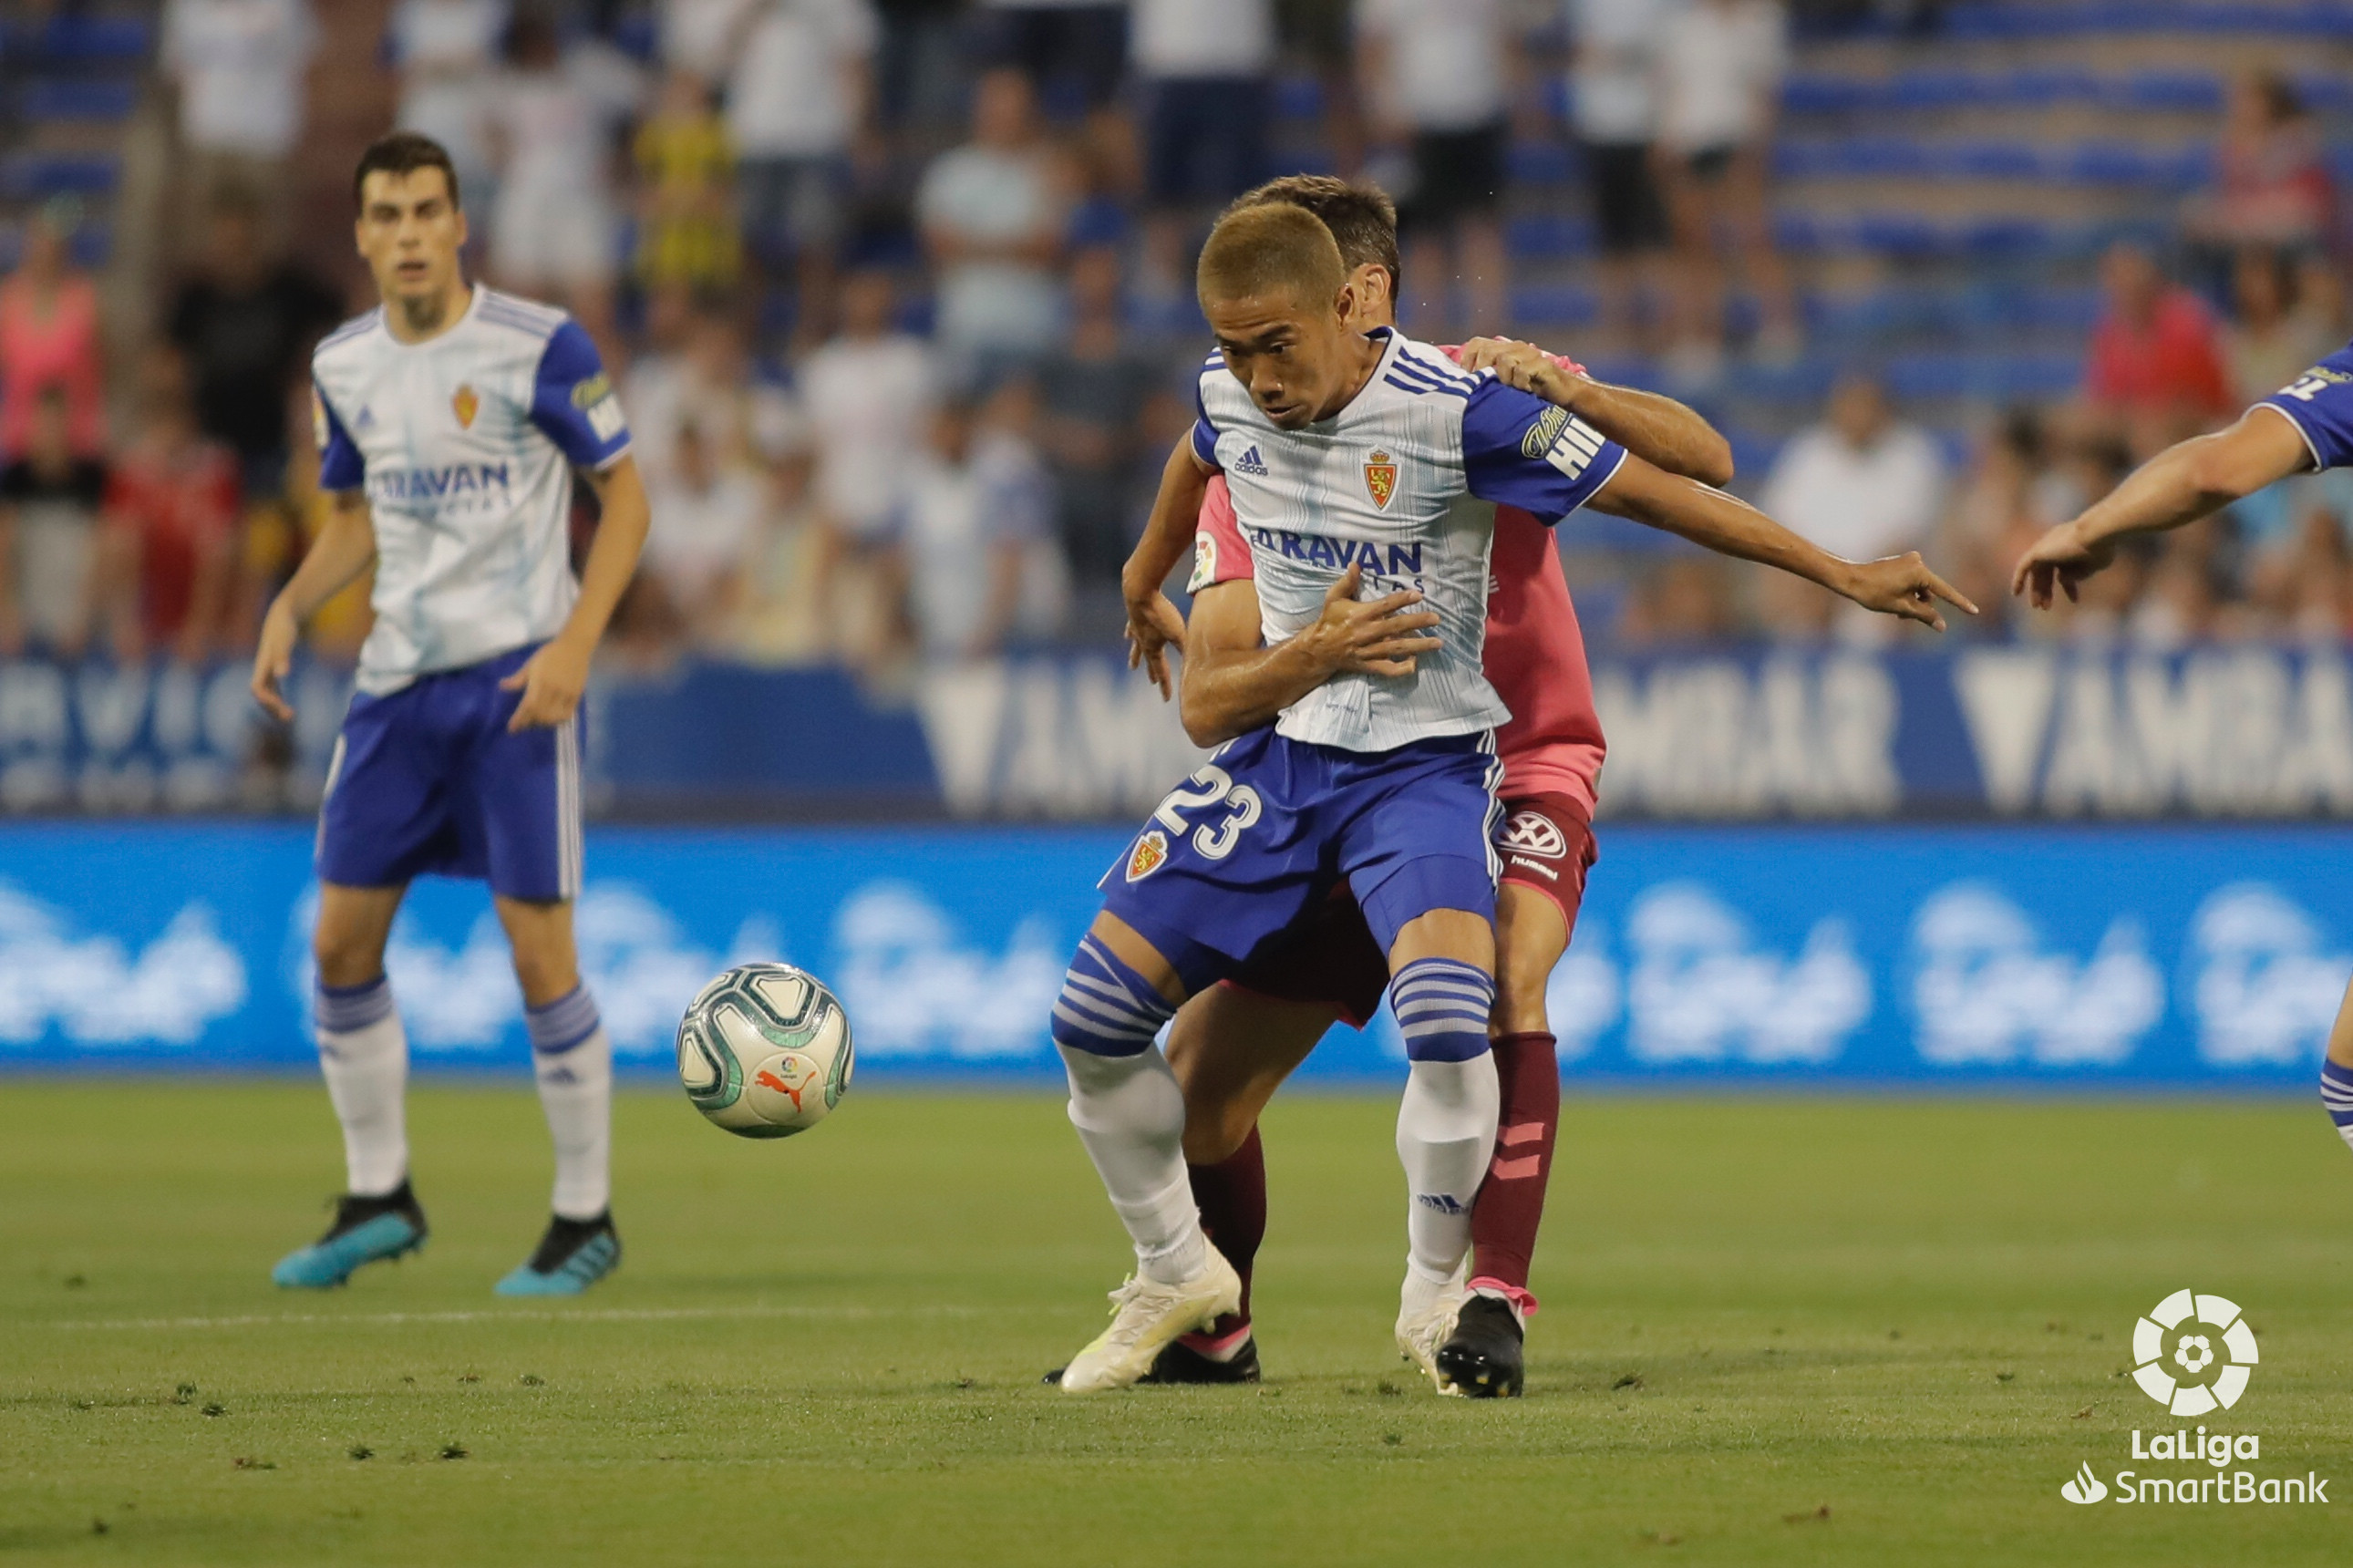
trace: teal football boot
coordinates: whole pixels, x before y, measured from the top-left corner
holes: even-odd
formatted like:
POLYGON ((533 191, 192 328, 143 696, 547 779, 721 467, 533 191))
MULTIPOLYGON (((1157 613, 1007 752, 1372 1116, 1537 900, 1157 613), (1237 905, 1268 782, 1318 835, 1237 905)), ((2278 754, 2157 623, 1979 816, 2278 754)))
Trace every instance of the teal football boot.
POLYGON ((298 1249, 281 1259, 272 1270, 272 1280, 282 1289, 324 1289, 343 1285, 358 1268, 375 1261, 395 1258, 420 1249, 429 1233, 425 1215, 406 1180, 394 1193, 380 1196, 343 1195, 338 1201, 335 1219, 320 1241, 298 1249))
POLYGON ((621 1246, 608 1211, 590 1220, 575 1220, 554 1215, 532 1258, 498 1282, 495 1294, 511 1297, 577 1295, 615 1269, 621 1259, 621 1246))

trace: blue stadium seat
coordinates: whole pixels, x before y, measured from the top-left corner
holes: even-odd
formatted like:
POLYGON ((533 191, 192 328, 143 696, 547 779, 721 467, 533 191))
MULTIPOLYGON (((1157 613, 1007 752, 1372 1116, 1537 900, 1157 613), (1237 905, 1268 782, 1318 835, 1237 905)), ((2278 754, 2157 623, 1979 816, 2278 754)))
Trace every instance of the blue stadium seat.
POLYGON ((138 90, 135 80, 103 78, 87 79, 68 78, 36 79, 26 83, 11 106, 17 116, 30 121, 119 121, 129 117, 135 107, 138 90))
POLYGON ((1586 327, 1599 318, 1598 301, 1590 290, 1572 285, 1528 284, 1514 289, 1511 297, 1512 320, 1530 326, 1586 327))
POLYGON ((1274 86, 1274 111, 1280 119, 1313 121, 1320 121, 1324 110, 1323 84, 1314 76, 1294 75, 1279 78, 1274 86))
POLYGON ((1563 213, 1520 214, 1507 220, 1506 241, 1511 256, 1523 260, 1554 260, 1581 256, 1591 250, 1592 236, 1590 221, 1580 216, 1563 213))
POLYGON ((1517 141, 1510 146, 1508 154, 1510 179, 1518 185, 1553 185, 1571 183, 1579 177, 1581 161, 1570 147, 1561 142, 1517 141))
POLYGON ((148 57, 152 42, 149 26, 143 18, 125 16, 80 16, 63 14, 42 22, 13 21, 0 34, 0 53, 45 61, 135 64, 148 57))
POLYGON ((20 200, 65 194, 93 195, 111 193, 120 179, 121 161, 112 155, 77 153, 22 153, 0 162, 0 195, 20 200))

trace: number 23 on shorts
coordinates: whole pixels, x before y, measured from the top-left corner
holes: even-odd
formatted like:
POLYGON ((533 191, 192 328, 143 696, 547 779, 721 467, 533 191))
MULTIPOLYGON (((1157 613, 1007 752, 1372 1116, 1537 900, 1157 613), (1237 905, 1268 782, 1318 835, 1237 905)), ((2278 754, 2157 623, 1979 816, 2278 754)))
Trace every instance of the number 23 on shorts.
POLYGON ((1207 860, 1222 860, 1232 852, 1241 834, 1259 820, 1263 807, 1260 795, 1252 786, 1236 784, 1225 769, 1208 763, 1163 798, 1152 814, 1153 820, 1178 839, 1191 830, 1193 848, 1207 860), (1188 821, 1186 813, 1201 812, 1223 805, 1226 814, 1217 821, 1188 821))

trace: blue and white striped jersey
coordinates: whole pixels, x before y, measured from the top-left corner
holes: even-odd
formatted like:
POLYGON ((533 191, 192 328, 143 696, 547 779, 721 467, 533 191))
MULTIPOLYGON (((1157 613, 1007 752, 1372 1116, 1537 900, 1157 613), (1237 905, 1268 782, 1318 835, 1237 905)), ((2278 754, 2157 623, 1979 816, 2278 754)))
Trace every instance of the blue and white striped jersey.
POLYGON ((565 312, 475 285, 466 314, 450 329, 419 344, 394 338, 378 310, 350 321, 322 342, 313 357, 314 417, 325 490, 365 489, 375 537, 375 625, 362 650, 358 687, 374 695, 396 690, 427 673, 469 666, 556 634, 578 595, 568 559, 572 465, 601 470, 624 456, 630 442, 624 416, 590 338, 565 312))
POLYGON ((1271 423, 1215 353, 1199 371, 1195 453, 1226 473, 1240 527, 1252 548, 1264 638, 1279 642, 1313 623, 1331 585, 1352 563, 1363 566, 1359 595, 1367 599, 1414 587, 1441 620, 1434 634, 1443 644, 1408 677, 1339 676, 1284 710, 1276 726, 1288 738, 1360 752, 1385 752, 1421 739, 1477 732, 1510 717, 1482 671, 1493 509, 1456 504, 1466 496, 1523 509, 1549 522, 1577 509, 1616 473, 1624 450, 1563 409, 1455 364, 1436 349, 1382 328, 1383 356, 1364 389, 1333 418, 1291 432, 1271 423))

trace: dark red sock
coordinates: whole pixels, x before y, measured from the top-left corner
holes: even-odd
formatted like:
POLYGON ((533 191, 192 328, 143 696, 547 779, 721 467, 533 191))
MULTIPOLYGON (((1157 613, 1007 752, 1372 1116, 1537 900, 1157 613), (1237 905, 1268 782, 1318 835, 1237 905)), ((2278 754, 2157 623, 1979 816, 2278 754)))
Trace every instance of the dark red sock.
POLYGON ((1531 1259, 1542 1215, 1559 1116, 1560 1089, 1555 1036, 1543 1031, 1504 1035, 1491 1042, 1499 1078, 1501 1112, 1495 1155, 1472 1206, 1473 1281, 1492 1281, 1525 1296, 1531 1259))
POLYGON ((1267 1191, 1262 1145, 1259 1131, 1254 1126, 1242 1144, 1224 1161, 1211 1165, 1187 1164, 1188 1174, 1205 1233, 1241 1277, 1240 1313, 1219 1318, 1207 1337, 1220 1340, 1249 1324, 1252 1265, 1264 1236, 1267 1218, 1267 1191))

